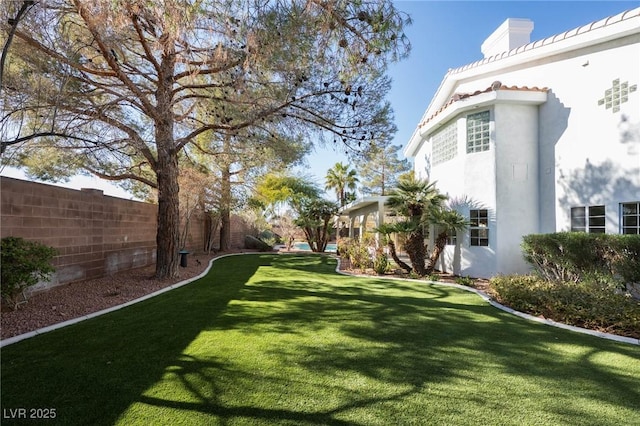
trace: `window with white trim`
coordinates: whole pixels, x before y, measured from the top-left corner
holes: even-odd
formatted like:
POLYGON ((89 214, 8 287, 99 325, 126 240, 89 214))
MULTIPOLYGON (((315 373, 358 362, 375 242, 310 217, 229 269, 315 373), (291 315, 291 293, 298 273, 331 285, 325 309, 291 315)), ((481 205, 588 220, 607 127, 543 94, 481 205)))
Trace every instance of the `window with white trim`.
POLYGON ((457 154, 457 121, 455 120, 447 124, 432 136, 432 158, 433 166, 453 159, 457 154))
POLYGON ((484 209, 480 209, 476 210, 470 210, 470 246, 489 246, 488 214, 488 210, 484 209))
POLYGON ((621 227, 621 234, 640 234, 640 202, 632 202, 628 203, 620 203, 621 227))
POLYGON ((454 229, 454 231, 451 231, 451 232, 447 237, 446 245, 451 245, 455 246, 457 243, 457 233, 454 229))
POLYGON ((604 205, 598 205, 592 206, 583 207, 585 206, 571 208, 571 232, 577 232, 600 233, 605 233, 606 221, 606 211, 604 205))
POLYGON ((489 132, 490 115, 489 110, 477 113, 467 115, 467 153, 471 153, 485 151, 489 150, 490 146, 490 130, 489 132))

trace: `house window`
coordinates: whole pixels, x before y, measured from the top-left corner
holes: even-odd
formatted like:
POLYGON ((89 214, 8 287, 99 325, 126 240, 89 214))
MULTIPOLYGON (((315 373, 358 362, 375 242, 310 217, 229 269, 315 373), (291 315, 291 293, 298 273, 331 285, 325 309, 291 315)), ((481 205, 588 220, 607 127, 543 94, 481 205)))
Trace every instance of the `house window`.
POLYGON ((605 209, 605 205, 597 205, 599 206, 577 207, 571 208, 571 232, 605 233, 605 226, 606 222, 605 209))
POLYGON ((633 202, 629 203, 620 203, 621 221, 621 234, 640 234, 640 202, 633 202))
POLYGON ((484 209, 480 209, 478 210, 470 210, 470 242, 471 246, 489 246, 488 214, 488 210, 484 209))
POLYGON ((571 232, 586 232, 586 207, 575 207, 571 209, 571 232))
POLYGON ((471 153, 489 150, 489 143, 490 139, 489 134, 489 120, 490 118, 489 111, 485 111, 478 113, 467 115, 467 153, 471 153))
POLYGON ((445 126, 434 135, 432 139, 432 157, 433 165, 436 165, 452 159, 457 155, 457 121, 454 120, 445 126))

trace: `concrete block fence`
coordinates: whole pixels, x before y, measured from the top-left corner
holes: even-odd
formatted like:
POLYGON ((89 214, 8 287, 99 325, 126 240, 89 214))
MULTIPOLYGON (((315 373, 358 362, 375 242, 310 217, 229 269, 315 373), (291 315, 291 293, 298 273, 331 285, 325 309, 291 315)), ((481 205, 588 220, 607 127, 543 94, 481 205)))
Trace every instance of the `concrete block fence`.
MULTIPOLYGON (((100 190, 92 189, 75 190, 45 184, 4 177, 0 177, 0 237, 14 236, 40 242, 58 249, 58 256, 53 260, 56 271, 49 282, 42 282, 31 288, 32 292, 72 282, 107 276, 125 270, 154 264, 156 259, 157 205, 107 196, 100 190)), ((204 246, 205 223, 203 214, 197 214, 190 221, 186 249, 195 252, 202 251, 204 246)), ((232 218, 232 246, 243 240, 248 228, 240 218, 232 218)))

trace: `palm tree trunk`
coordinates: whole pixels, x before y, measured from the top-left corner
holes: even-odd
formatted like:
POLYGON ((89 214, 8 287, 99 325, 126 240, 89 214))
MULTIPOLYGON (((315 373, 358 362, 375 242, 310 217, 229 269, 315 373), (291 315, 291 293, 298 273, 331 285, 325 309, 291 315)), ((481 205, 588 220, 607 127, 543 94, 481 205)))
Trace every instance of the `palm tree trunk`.
POLYGON ((445 247, 448 236, 448 232, 444 231, 437 236, 434 247, 430 256, 428 266, 426 270, 426 274, 431 274, 435 268, 436 263, 441 254, 445 247))
POLYGON ((389 238, 387 244, 389 248, 390 254, 395 263, 403 269, 409 273, 412 271, 412 267, 407 264, 401 260, 399 258, 396 251, 395 243, 389 238))
POLYGON ((407 240, 406 248, 414 271, 421 277, 426 275, 425 263, 426 251, 424 243, 424 237, 422 232, 420 230, 409 233, 407 240))

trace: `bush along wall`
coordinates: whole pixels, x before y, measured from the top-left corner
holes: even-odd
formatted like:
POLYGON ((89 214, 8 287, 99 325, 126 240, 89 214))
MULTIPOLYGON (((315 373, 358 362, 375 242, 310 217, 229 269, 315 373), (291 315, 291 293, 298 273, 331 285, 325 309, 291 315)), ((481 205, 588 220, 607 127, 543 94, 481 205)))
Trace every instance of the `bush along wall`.
POLYGON ((640 286, 640 235, 618 235, 575 233, 556 233, 539 235, 528 235, 523 238, 522 248, 524 257, 535 269, 536 275, 495 276, 490 282, 491 290, 499 302, 518 310, 568 324, 640 339, 640 301, 631 295, 638 297, 637 290, 640 286))
POLYGON ((39 280, 46 279, 56 270, 51 263, 56 253, 55 249, 38 242, 25 240, 19 237, 4 237, 0 242, 0 293, 2 300, 14 309, 27 300, 25 289, 36 284, 39 280))
POLYGON ((571 232, 548 234, 536 234, 524 236, 522 246, 524 257, 542 277, 549 281, 567 281, 576 282, 593 279, 612 279, 618 282, 623 289, 627 285, 640 284, 640 235, 628 235, 594 234, 571 232))

